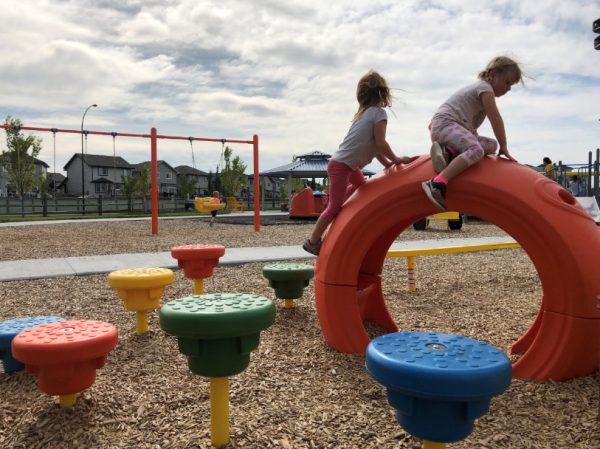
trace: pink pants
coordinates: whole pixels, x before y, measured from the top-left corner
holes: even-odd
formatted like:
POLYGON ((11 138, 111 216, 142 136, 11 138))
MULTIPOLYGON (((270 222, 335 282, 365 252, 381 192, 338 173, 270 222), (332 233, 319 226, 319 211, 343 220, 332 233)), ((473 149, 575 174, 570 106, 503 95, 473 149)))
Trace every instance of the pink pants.
POLYGON ((360 168, 354 169, 345 164, 331 159, 328 163, 327 170, 329 181, 329 198, 327 206, 320 216, 319 219, 328 224, 337 216, 345 200, 359 187, 366 182, 363 174, 360 168))
POLYGON ((493 139, 486 137, 480 136, 468 130, 452 120, 442 118, 432 121, 430 131, 432 141, 436 141, 441 145, 445 145, 457 151, 466 163, 470 166, 482 159, 485 154, 491 154, 495 152, 497 148, 497 142, 493 139))

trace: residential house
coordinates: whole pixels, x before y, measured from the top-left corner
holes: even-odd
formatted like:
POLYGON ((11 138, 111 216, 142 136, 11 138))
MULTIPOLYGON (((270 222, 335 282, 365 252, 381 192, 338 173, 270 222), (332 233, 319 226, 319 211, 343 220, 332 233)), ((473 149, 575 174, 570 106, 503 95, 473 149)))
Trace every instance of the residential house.
MULTIPOLYGON (((177 173, 176 169, 166 162, 160 159, 157 163, 157 182, 159 195, 165 197, 172 196, 177 194, 177 173)), ((134 164, 134 176, 139 176, 145 164, 151 165, 149 160, 138 164, 134 164)))
MULTIPOLYGON (((0 165, 0 197, 5 197, 9 195, 14 193, 14 191, 9 190, 8 183, 9 185, 8 172, 4 166, 0 165)), ((36 175, 40 175, 47 176, 47 172, 49 165, 45 162, 39 159, 34 158, 34 170, 36 175)), ((34 190, 38 190, 35 187, 34 190)))
POLYGON ((60 173, 47 172, 47 177, 50 179, 49 192, 54 192, 59 193, 64 195, 66 187, 66 182, 67 178, 60 173))
POLYGON ((81 154, 76 153, 69 160, 63 168, 67 173, 66 187, 65 189, 67 194, 81 196, 84 191, 86 196, 114 196, 119 194, 122 188, 124 178, 132 175, 134 166, 130 164, 120 156, 96 155, 84 155, 83 162, 83 183, 82 180, 82 163, 81 154))
POLYGON ((193 195, 196 196, 211 196, 213 193, 208 191, 208 174, 202 171, 186 165, 181 165, 176 167, 175 168, 177 174, 188 179, 193 179, 195 182, 196 189, 193 195))
POLYGON ((34 167, 35 173, 39 175, 43 175, 45 178, 47 175, 47 171, 49 167, 49 165, 45 162, 39 159, 35 158, 34 159, 34 167))
MULTIPOLYGON (((259 185, 261 186, 263 194, 263 200, 268 201, 274 201, 279 202, 281 198, 282 187, 285 181, 279 177, 259 175, 259 185)), ((240 195, 242 199, 248 199, 248 191, 249 191, 251 199, 254 191, 254 174, 247 175, 248 181, 248 186, 244 187, 240 195)))

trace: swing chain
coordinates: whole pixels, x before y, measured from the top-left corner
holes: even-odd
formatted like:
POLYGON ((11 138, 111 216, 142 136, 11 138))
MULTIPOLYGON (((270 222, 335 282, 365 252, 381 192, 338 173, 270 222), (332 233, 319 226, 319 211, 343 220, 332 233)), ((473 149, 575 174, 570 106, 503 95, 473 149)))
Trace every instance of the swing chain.
POLYGON ((195 158, 194 154, 193 141, 193 137, 189 136, 188 139, 190 143, 191 152, 192 158, 192 166, 195 170, 196 169, 195 158))

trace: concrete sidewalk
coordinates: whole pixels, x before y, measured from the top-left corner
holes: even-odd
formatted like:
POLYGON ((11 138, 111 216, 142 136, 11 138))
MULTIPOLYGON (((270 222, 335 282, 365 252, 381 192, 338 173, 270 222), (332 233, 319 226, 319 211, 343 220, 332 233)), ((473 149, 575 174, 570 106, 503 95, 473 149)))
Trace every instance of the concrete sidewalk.
MULTIPOLYGON (((42 259, 32 259, 9 261, 0 261, 0 282, 20 280, 29 280, 65 276, 81 276, 108 273, 120 269, 142 267, 161 267, 173 269, 178 269, 176 260, 171 257, 170 251, 166 252, 123 254, 42 259)), ((304 251, 301 246, 276 246, 267 247, 226 248, 224 257, 220 258, 219 266, 228 266, 259 262, 270 262, 286 260, 314 259, 314 256, 304 251)), ((457 238, 438 240, 424 240, 395 242, 389 249, 425 248, 435 246, 446 246, 505 242, 514 240, 509 237, 489 237, 485 238, 457 238)))

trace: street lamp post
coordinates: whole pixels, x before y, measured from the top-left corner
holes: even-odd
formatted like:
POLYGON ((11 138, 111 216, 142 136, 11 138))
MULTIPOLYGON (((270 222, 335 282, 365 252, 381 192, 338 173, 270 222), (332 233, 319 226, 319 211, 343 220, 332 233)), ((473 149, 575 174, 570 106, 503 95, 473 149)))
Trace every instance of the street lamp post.
POLYGON ((99 106, 96 104, 92 104, 86 108, 84 113, 82 117, 81 128, 81 167, 82 171, 81 175, 82 179, 82 209, 84 216, 86 212, 85 207, 85 178, 84 153, 84 120, 87 113, 90 108, 99 106))

